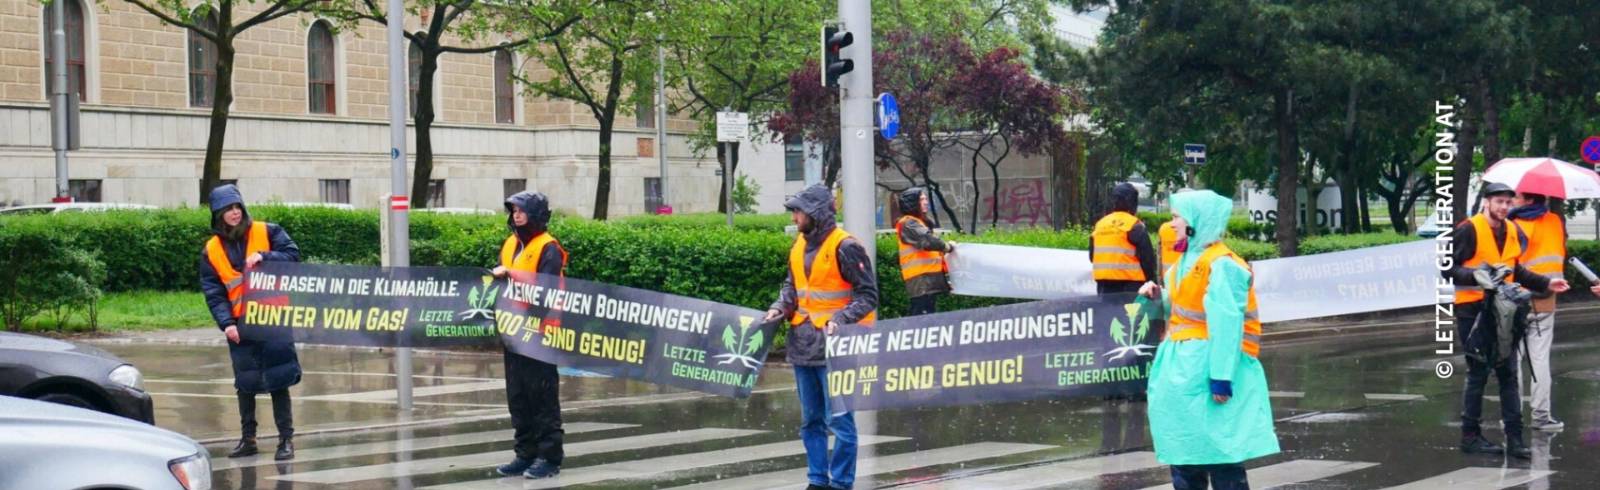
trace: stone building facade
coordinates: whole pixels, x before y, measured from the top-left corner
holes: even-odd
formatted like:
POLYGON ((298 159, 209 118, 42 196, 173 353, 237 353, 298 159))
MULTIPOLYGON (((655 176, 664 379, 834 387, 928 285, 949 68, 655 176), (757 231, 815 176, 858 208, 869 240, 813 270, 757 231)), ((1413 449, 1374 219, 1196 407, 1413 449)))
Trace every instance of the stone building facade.
MULTIPOLYGON (((371 208, 389 188, 387 50, 383 26, 365 22, 341 31, 331 22, 303 13, 249 29, 237 41, 234 94, 221 178, 239 183, 251 201, 336 202, 371 208)), ((75 92, 81 83, 81 150, 70 152, 68 176, 78 199, 174 206, 197 203, 210 112, 204 47, 202 40, 123 1, 64 0, 69 2, 69 63, 75 92)), ((436 79, 435 166, 432 178, 444 190, 433 206, 496 209, 506 193, 526 188, 546 192, 559 210, 590 215, 598 176, 598 125, 587 110, 574 104, 525 94, 511 82, 497 88, 496 71, 516 70, 532 79, 552 76, 550 70, 509 53, 443 54, 436 79)), ((46 7, 34 0, 0 0, 0 203, 7 205, 47 202, 54 195, 55 177, 48 98, 46 7)), ((642 122, 628 115, 619 116, 614 142, 611 215, 639 214, 656 207, 651 195, 660 175, 652 110, 642 122)), ((686 137, 695 122, 670 116, 668 126, 670 204, 679 212, 714 211, 719 182, 714 157, 691 153, 686 137)), ((412 17, 410 30, 423 21, 412 17)))

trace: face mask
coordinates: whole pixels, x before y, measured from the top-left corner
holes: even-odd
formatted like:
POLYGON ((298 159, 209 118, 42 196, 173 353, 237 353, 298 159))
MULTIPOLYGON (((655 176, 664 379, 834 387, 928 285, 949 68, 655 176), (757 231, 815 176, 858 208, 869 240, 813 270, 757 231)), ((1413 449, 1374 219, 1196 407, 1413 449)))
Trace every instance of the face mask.
POLYGON ((1181 253, 1186 252, 1188 247, 1188 239, 1189 238, 1185 237, 1178 240, 1174 245, 1174 250, 1181 253))

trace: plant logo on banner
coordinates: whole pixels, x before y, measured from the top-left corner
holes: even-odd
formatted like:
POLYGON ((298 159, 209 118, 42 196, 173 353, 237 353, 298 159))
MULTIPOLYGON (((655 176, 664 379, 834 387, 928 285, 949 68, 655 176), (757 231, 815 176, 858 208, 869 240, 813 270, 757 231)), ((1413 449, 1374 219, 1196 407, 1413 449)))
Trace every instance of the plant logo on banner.
POLYGON ((494 319, 494 311, 499 286, 493 285, 494 277, 486 275, 482 277, 483 283, 481 289, 477 287, 470 288, 467 299, 470 309, 460 312, 463 320, 469 320, 480 316, 485 319, 494 319))
POLYGON ((763 330, 759 328, 751 329, 754 318, 746 316, 740 316, 740 330, 736 333, 731 324, 726 326, 723 335, 723 345, 729 352, 717 355, 713 358, 722 360, 718 365, 723 365, 738 361, 748 369, 758 369, 763 363, 752 356, 759 352, 765 341, 763 330))
POLYGON ((1134 354, 1138 357, 1145 357, 1152 356, 1155 346, 1145 344, 1149 331, 1151 316, 1155 314, 1156 307, 1143 297, 1138 297, 1134 302, 1124 305, 1125 315, 1117 315, 1113 316, 1110 332, 1113 339, 1120 347, 1104 354, 1104 356, 1112 360, 1119 359, 1130 353, 1134 354))

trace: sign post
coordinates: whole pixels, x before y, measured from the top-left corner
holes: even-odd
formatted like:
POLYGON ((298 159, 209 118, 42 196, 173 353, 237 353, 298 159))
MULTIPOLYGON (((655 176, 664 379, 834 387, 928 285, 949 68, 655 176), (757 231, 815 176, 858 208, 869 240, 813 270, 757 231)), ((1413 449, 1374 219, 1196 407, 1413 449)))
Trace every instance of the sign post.
POLYGON ((722 168, 722 174, 726 191, 725 207, 728 227, 732 228, 734 211, 733 198, 735 181, 733 175, 732 163, 736 156, 737 147, 728 143, 737 143, 748 139, 749 127, 749 113, 733 112, 725 106, 724 111, 717 113, 717 141, 724 146, 722 168))

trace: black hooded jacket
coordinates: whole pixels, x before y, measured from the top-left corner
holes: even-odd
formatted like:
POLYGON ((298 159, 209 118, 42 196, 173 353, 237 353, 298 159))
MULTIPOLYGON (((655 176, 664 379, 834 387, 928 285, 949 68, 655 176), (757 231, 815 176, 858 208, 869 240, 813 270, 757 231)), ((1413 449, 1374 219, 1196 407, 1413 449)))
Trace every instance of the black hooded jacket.
MULTIPOLYGON (((518 242, 515 253, 520 254, 528 243, 534 238, 546 232, 551 214, 547 197, 541 193, 525 191, 516 194, 506 199, 505 206, 508 214, 507 219, 508 228, 517 236, 518 242), (510 215, 514 209, 521 209, 528 217, 526 225, 520 228, 515 225, 513 219, 510 215)), ((564 266, 562 253, 557 242, 550 242, 541 253, 539 262, 536 266, 536 273, 555 275, 562 275, 564 266)))
MULTIPOLYGON (((851 301, 832 318, 840 325, 856 323, 877 308, 879 297, 876 275, 866 249, 854 236, 841 242, 838 252, 838 269, 846 282, 852 285, 851 301)), ((809 275, 817 250, 836 226, 833 196, 823 185, 815 185, 806 189, 786 203, 787 208, 801 211, 813 221, 812 230, 804 234, 805 241, 804 272, 809 275)), ((786 358, 790 363, 799 366, 820 366, 826 363, 824 334, 822 330, 803 325, 790 329, 786 358)), ((784 319, 790 318, 797 309, 797 297, 792 270, 788 267, 786 255, 784 268, 788 272, 781 286, 779 299, 769 308, 780 311, 784 319)))

